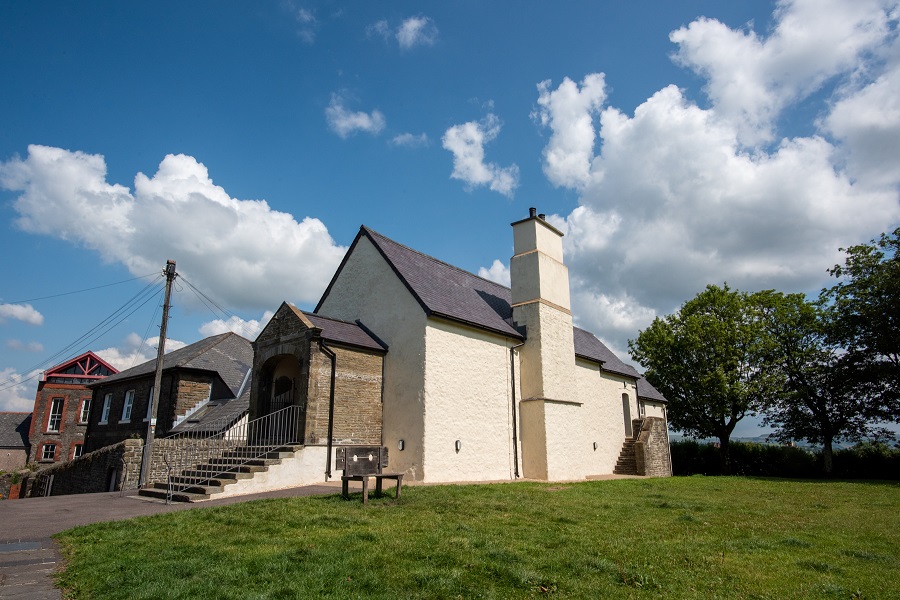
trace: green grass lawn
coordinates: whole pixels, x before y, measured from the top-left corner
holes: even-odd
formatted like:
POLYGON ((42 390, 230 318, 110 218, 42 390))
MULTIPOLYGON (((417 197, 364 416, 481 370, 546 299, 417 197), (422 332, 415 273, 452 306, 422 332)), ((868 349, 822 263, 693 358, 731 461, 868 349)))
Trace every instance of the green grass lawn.
POLYGON ((532 598, 678 597, 682 598, 900 598, 900 485, 895 483, 823 482, 729 478, 690 477, 652 480, 637 479, 567 484, 518 483, 472 486, 407 487, 399 504, 393 498, 373 499, 365 509, 358 498, 349 503, 336 496, 259 501, 77 528, 59 535, 69 564, 58 580, 74 598, 532 598))

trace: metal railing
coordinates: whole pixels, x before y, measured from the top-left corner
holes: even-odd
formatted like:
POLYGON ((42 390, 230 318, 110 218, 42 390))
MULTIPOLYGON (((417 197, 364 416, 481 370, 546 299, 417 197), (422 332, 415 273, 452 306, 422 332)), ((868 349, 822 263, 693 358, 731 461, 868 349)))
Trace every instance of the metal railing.
POLYGON ((249 422, 245 418, 232 425, 228 422, 210 423, 154 440, 151 459, 151 472, 148 477, 149 486, 156 482, 166 483, 167 501, 171 499, 172 494, 194 487, 208 485, 215 479, 233 477, 238 473, 252 471, 247 467, 282 447, 302 444, 301 421, 304 412, 300 406, 290 406, 249 422))

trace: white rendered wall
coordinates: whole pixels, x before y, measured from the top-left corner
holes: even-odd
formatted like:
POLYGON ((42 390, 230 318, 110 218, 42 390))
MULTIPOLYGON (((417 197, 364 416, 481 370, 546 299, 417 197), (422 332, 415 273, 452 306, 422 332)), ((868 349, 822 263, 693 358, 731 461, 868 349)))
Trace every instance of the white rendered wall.
POLYGON ((369 240, 362 236, 318 312, 322 315, 352 322, 357 319, 390 347, 384 359, 383 426, 382 443, 389 448, 389 471, 405 473, 410 479, 419 480, 423 479, 424 407, 425 339, 426 317, 424 311, 369 240), (405 445, 403 451, 398 450, 398 442, 402 439, 405 445))
POLYGON ((644 400, 645 410, 645 417, 654 417, 665 418, 665 405, 661 403, 656 402, 649 400, 644 400))
MULTIPOLYGON (((280 464, 270 465, 267 471, 254 474, 254 478, 238 480, 224 487, 222 492, 212 495, 210 499, 216 499, 308 485, 326 482, 325 471, 327 450, 326 446, 304 446, 295 453, 292 457, 283 459, 280 464)), ((334 469, 334 457, 332 457, 332 469, 333 477, 339 478, 341 472, 334 469)))
POLYGON ((516 341, 441 319, 428 319, 426 335, 424 480, 431 482, 508 480, 514 478, 513 435, 509 349, 516 341), (455 441, 460 440, 460 452, 455 451, 455 441))
POLYGON ((585 476, 604 475, 612 473, 626 437, 622 395, 628 394, 630 417, 638 418, 635 380, 603 372, 597 363, 578 359, 576 365, 577 397, 583 404, 582 416, 584 425, 583 437, 585 476), (597 442, 597 450, 593 448, 593 442, 597 442))

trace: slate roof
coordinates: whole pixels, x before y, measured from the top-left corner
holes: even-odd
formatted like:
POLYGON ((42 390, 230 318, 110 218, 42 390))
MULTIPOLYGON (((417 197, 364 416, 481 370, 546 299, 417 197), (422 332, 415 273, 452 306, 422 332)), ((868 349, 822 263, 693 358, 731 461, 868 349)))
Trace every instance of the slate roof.
POLYGON ((29 432, 31 423, 32 413, 12 412, 0 412, 0 448, 8 448, 23 449, 27 450, 30 446, 29 439, 29 432))
MULTIPOLYGON (((216 372, 233 393, 237 395, 246 374, 253 362, 253 349, 250 341, 232 332, 229 332, 206 338, 195 343, 165 354, 163 360, 163 370, 177 368, 192 369, 216 372)), ((123 380, 152 374, 156 368, 156 358, 142 364, 110 376, 88 387, 96 387, 123 380)))
POLYGON ((385 345, 357 323, 352 323, 319 315, 304 311, 300 311, 314 326, 322 330, 320 336, 327 341, 344 344, 383 352, 387 349, 385 345))
MULTIPOLYGON (((510 289, 482 278, 393 241, 368 228, 363 226, 345 257, 349 256, 361 237, 368 238, 385 259, 428 316, 439 316, 519 339, 524 336, 511 325, 510 289)), ((343 266, 343 262, 316 308, 318 312, 343 266)))
POLYGON ((242 418, 249 410, 249 403, 251 386, 249 378, 245 387, 238 398, 210 403, 205 407, 171 429, 171 433, 178 433, 188 431, 211 434, 220 432, 229 428, 242 418))
MULTIPOLYGON (((485 279, 400 244, 368 228, 363 226, 345 257, 345 262, 362 236, 368 238, 429 316, 439 316, 522 340, 525 336, 512 326, 511 289, 485 279)), ((637 379, 641 376, 635 369, 621 360, 590 332, 574 326, 573 333, 576 356, 600 363, 605 371, 637 379)), ((316 308, 320 308, 343 267, 342 263, 316 308)))
POLYGON ((636 378, 640 377, 639 373, 632 367, 622 361, 598 339, 592 333, 574 326, 573 333, 576 356, 599 362, 605 371, 636 378))
POLYGON ((637 382, 637 394, 639 398, 641 398, 663 403, 668 403, 667 399, 654 387, 645 379, 642 376, 637 382))

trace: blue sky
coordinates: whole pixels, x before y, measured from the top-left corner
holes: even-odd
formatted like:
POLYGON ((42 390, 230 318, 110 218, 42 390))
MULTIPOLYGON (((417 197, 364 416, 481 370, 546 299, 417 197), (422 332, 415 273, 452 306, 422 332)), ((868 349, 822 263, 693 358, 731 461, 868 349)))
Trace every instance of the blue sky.
POLYGON ((831 283, 825 270, 840 260, 839 247, 862 242, 900 225, 900 53, 897 0, 798 0, 775 3, 756 1, 374 3, 370 2, 1 3, 0 12, 0 246, 8 266, 0 291, 0 410, 30 410, 36 387, 35 373, 90 348, 124 369, 154 354, 145 341, 158 326, 158 297, 150 300, 102 335, 83 336, 142 291, 171 257, 183 279, 175 294, 170 348, 231 328, 250 338, 283 299, 311 309, 361 225, 470 271, 505 282, 512 245, 510 225, 534 205, 564 231, 575 318, 624 356, 628 341, 657 315, 670 313, 709 283, 812 293, 831 283), (228 312, 208 310, 186 281, 228 312))

